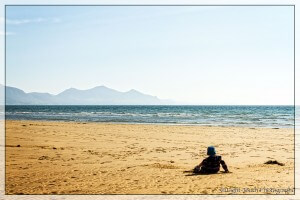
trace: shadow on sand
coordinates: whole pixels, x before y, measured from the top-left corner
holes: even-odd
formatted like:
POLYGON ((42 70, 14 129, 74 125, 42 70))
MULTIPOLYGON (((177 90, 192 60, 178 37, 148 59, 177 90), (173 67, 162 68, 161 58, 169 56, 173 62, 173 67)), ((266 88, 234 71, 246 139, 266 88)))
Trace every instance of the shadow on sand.
POLYGON ((186 170, 188 171, 183 171, 183 173, 189 173, 184 176, 200 176, 198 175, 203 176, 212 175, 227 174, 231 173, 233 172, 229 172, 221 171, 217 173, 194 173, 193 170, 186 170))

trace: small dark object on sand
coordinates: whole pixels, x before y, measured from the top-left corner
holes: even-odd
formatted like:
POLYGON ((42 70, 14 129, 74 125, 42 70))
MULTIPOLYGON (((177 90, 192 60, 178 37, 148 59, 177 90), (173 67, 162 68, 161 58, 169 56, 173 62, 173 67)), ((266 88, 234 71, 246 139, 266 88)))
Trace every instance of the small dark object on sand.
POLYGON ((50 158, 47 156, 41 156, 41 158, 40 156, 38 160, 48 160, 50 158))
POLYGON ((16 147, 21 147, 21 145, 17 145, 16 147))
POLYGON ((53 147, 54 150, 58 148, 54 147, 53 147))
POLYGON ((265 164, 276 164, 282 166, 284 166, 284 164, 279 162, 275 160, 274 161, 270 160, 264 163, 265 164))

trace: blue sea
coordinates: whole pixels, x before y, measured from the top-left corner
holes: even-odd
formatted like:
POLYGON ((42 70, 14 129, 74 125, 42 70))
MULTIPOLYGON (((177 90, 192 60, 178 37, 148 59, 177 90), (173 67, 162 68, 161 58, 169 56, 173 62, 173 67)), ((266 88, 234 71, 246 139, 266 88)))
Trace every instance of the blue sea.
POLYGON ((191 106, 184 106, 133 106, 129 105, 119 106, 113 105, 109 106, 105 105, 101 106, 94 106, 90 105, 86 106, 67 106, 63 105, 59 106, 34 106, 30 105, 22 106, 17 106, 7 105, 5 108, 5 115, 6 119, 17 120, 36 120, 59 121, 92 122, 128 123, 155 124, 192 125, 230 126, 259 127, 284 128, 294 128, 294 106, 191 106))

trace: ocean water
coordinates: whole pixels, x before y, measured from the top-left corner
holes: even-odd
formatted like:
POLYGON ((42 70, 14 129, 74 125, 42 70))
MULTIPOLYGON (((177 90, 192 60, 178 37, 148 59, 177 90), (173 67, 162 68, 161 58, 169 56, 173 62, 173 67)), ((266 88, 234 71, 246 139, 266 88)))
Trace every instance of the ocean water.
POLYGON ((109 106, 105 105, 106 106, 67 106, 63 105, 59 106, 34 106, 30 105, 22 106, 17 106, 7 105, 5 108, 5 119, 22 120, 76 121, 81 122, 100 122, 123 123, 161 124, 192 125, 230 126, 261 127, 284 128, 294 128, 294 106, 124 106, 117 106, 113 105, 109 106))

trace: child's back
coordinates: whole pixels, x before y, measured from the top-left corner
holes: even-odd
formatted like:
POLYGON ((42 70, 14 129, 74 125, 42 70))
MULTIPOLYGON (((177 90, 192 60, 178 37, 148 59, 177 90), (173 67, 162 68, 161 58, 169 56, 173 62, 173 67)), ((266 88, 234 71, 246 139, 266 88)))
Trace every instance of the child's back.
POLYGON ((194 172, 197 173, 217 173, 220 169, 220 165, 222 165, 222 168, 226 171, 224 172, 228 172, 228 169, 226 163, 222 160, 221 156, 216 155, 215 148, 211 146, 212 147, 208 147, 207 155, 208 153, 209 157, 205 158, 199 165, 195 167, 194 172))
POLYGON ((204 173, 217 173, 220 169, 220 165, 222 165, 223 169, 226 171, 228 171, 227 167, 225 163, 222 159, 221 156, 213 155, 215 156, 210 156, 204 159, 202 162, 201 172, 204 173))

